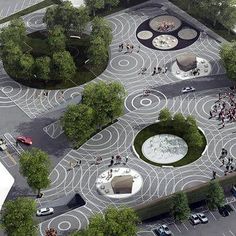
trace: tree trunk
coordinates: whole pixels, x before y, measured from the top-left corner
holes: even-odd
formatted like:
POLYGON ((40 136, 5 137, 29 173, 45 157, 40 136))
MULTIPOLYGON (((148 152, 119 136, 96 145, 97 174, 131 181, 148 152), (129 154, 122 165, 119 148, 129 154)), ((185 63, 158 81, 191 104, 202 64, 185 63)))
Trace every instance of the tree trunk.
POLYGON ((41 196, 40 189, 38 189, 38 193, 37 196, 40 197, 41 196))

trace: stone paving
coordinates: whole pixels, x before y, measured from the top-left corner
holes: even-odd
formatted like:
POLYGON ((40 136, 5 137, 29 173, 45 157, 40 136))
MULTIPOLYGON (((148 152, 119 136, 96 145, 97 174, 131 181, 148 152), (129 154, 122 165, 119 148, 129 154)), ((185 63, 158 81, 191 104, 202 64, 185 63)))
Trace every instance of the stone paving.
MULTIPOLYGON (((224 129, 219 130, 218 121, 208 119, 208 113, 214 102, 220 89, 207 89, 207 84, 210 80, 215 84, 221 83, 225 76, 225 71, 220 62, 219 53, 220 43, 208 35, 200 38, 189 47, 174 51, 163 51, 153 50, 141 45, 136 37, 136 29, 143 21, 156 16, 171 13, 158 4, 150 2, 116 13, 106 17, 112 27, 113 39, 110 48, 110 61, 106 70, 94 80, 119 81, 125 86, 128 95, 125 101, 125 113, 117 122, 98 133, 77 150, 72 149, 58 164, 53 170, 50 176, 52 182, 50 188, 44 191, 44 197, 37 202, 42 206, 50 206, 78 192, 86 202, 84 206, 54 217, 40 224, 40 234, 43 235, 46 227, 56 227, 61 235, 68 235, 69 231, 85 227, 90 216, 97 212, 101 212, 109 205, 118 206, 123 205, 134 206, 140 203, 147 202, 162 196, 208 181, 211 177, 213 169, 217 171, 217 176, 222 176, 224 170, 220 168, 219 153, 224 145, 232 157, 236 158, 235 132, 234 124, 227 124, 224 129), (173 112, 181 112, 187 115, 191 114, 196 117, 199 127, 204 131, 207 141, 207 148, 202 157, 190 165, 177 168, 162 168, 150 165, 138 158, 133 151, 132 143, 139 130, 156 121, 160 110, 166 106, 173 112), (129 156, 127 167, 135 170, 142 176, 144 183, 142 188, 137 194, 126 199, 110 199, 98 194, 95 184, 97 178, 102 172, 107 170, 112 155, 119 155, 123 157, 129 156), (177 85, 181 81, 170 72, 171 66, 177 56, 187 52, 191 52, 211 63, 212 71, 207 77, 182 81, 180 85, 188 83, 199 83, 202 87, 193 94, 181 95, 177 85), (134 51, 130 53, 118 52, 119 43, 129 43, 134 45, 134 51), (151 76, 153 68, 158 65, 169 67, 167 73, 151 76), (104 159, 100 165, 90 165, 96 156, 100 156, 104 159), (70 163, 82 160, 82 165, 69 171, 70 163), (144 88, 149 88, 151 92, 148 97, 142 97, 144 88), (146 67, 148 71, 143 75, 139 74, 141 67, 146 67), (172 83, 176 85, 166 92, 160 88, 168 88, 172 83)), ((49 112, 66 105, 68 101, 80 97, 83 86, 76 87, 64 90, 64 98, 61 98, 58 90, 50 91, 47 97, 43 95, 44 91, 25 87, 14 81, 6 74, 1 63, 0 78, 0 107, 18 107, 31 119, 38 118, 49 112)), ((25 17, 29 32, 43 28, 41 19, 43 14, 37 13, 25 17)), ((63 132, 58 122, 54 122, 43 129, 55 142, 63 132)), ((169 2, 162 0, 164 5, 176 10, 169 2)), ((191 23, 192 19, 184 19, 191 23)), ((227 87, 222 89, 227 92, 227 87)), ((199 22, 199 28, 203 27, 199 22)))

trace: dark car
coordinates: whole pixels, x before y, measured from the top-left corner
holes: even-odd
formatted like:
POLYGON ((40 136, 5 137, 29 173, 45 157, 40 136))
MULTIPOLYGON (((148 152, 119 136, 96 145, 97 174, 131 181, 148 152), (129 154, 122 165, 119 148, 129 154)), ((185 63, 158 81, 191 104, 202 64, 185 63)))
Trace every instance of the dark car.
POLYGON ((236 196, 236 186, 234 184, 231 190, 231 192, 235 198, 236 196))
POLYGON ((227 206, 225 204, 224 206, 218 207, 219 213, 224 217, 226 217, 230 215, 230 212, 227 206))

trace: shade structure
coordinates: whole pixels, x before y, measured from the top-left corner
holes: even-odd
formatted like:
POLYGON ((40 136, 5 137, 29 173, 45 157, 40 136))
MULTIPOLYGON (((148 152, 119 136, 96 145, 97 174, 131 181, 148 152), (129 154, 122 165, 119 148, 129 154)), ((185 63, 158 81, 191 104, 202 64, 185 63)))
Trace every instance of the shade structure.
POLYGON ((181 55, 176 58, 177 64, 180 70, 185 71, 185 72, 196 68, 197 66, 197 62, 196 55, 190 53, 186 53, 186 54, 181 55))
POLYGON ((127 175, 123 176, 116 176, 112 179, 111 184, 111 185, 113 189, 114 194, 123 194, 132 193, 133 179, 134 178, 130 175, 127 175))
POLYGON ((0 211, 1 209, 3 204, 14 182, 14 178, 12 176, 0 161, 0 172, 2 181, 0 183, 0 211))

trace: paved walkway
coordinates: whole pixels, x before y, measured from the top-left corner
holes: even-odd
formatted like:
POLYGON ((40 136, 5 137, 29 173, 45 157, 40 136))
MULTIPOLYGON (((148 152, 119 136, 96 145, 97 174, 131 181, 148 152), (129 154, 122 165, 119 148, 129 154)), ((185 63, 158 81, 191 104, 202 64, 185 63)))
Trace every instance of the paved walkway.
MULTIPOLYGON (((222 146, 226 147, 232 157, 236 159, 235 132, 234 124, 227 124, 224 129, 219 130, 218 121, 208 119, 209 110, 217 98, 219 88, 229 86, 230 82, 225 77, 225 71, 220 62, 219 53, 220 44, 210 36, 200 37, 195 43, 188 47, 177 51, 166 52, 149 49, 139 43, 136 37, 136 29, 144 21, 155 16, 169 13, 156 4, 147 3, 119 12, 107 17, 112 28, 113 38, 110 48, 110 61, 106 70, 94 80, 119 81, 124 85, 128 94, 125 103, 126 110, 124 116, 120 117, 116 123, 103 130, 92 138, 77 150, 70 150, 53 170, 50 176, 52 182, 50 188, 44 191, 44 197, 37 202, 43 206, 57 206, 65 202, 68 197, 74 195, 77 191, 84 199, 87 205, 47 220, 40 224, 40 231, 42 236, 46 227, 56 227, 61 234, 68 234, 68 230, 79 229, 86 225, 90 216, 96 212, 101 212, 109 205, 117 206, 122 205, 134 206, 140 203, 147 202, 162 196, 208 181, 212 176, 212 170, 216 170, 218 176, 224 175, 218 159, 222 146), (133 140, 138 132, 144 127, 156 121, 160 110, 167 106, 172 112, 181 112, 187 115, 191 114, 195 116, 199 126, 205 133, 208 144, 206 151, 200 159, 187 166, 176 168, 161 168, 149 165, 135 156, 132 147, 133 140), (111 156, 118 154, 123 157, 130 156, 127 166, 139 172, 143 176, 144 184, 140 192, 130 198, 121 200, 105 198, 97 193, 95 182, 99 174, 108 169, 111 156), (153 68, 158 65, 170 67, 176 56, 186 52, 193 52, 198 56, 210 61, 212 68, 211 74, 207 77, 181 81, 169 71, 165 74, 151 76, 153 68), (134 44, 134 51, 130 53, 118 52, 118 46, 121 42, 134 44), (181 95, 180 91, 182 87, 192 84, 197 88, 197 92, 185 95, 181 95), (90 164, 96 156, 100 156, 104 159, 100 165, 95 166, 90 164), (70 162, 75 162, 82 159, 82 165, 69 171, 70 162), (142 97, 144 87, 150 89, 152 93, 147 97, 142 97), (143 75, 139 74, 141 67, 146 67, 148 71, 143 75)), ((16 108, 27 116, 28 120, 36 120, 50 112, 64 107, 70 102, 79 101, 83 86, 75 87, 64 91, 64 98, 60 98, 58 90, 50 91, 47 97, 43 95, 44 91, 25 87, 17 83, 7 76, 1 65, 0 84, 0 109, 7 109, 16 108)), ((58 122, 54 121, 43 128, 44 132, 56 143, 63 132, 58 122)), ((43 14, 37 13, 25 17, 28 27, 28 32, 44 27, 41 20, 43 14)))

